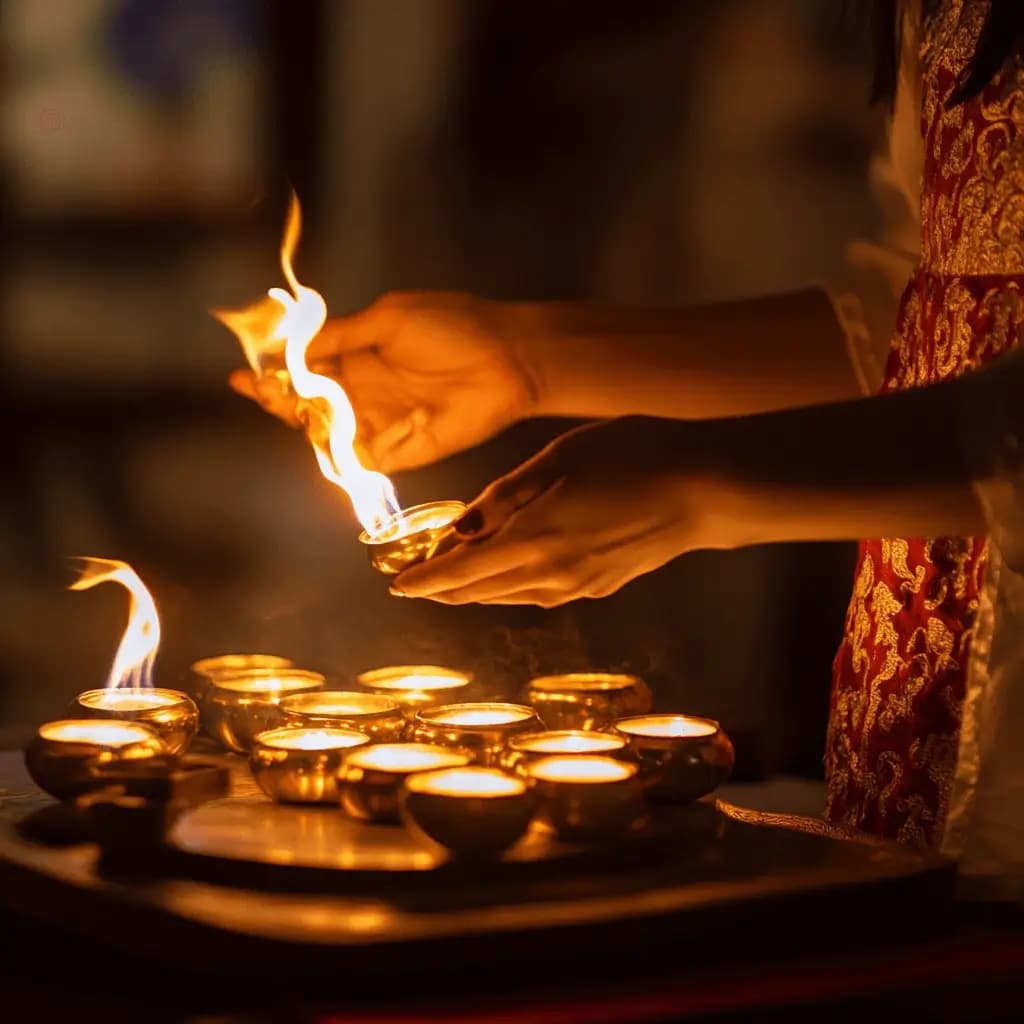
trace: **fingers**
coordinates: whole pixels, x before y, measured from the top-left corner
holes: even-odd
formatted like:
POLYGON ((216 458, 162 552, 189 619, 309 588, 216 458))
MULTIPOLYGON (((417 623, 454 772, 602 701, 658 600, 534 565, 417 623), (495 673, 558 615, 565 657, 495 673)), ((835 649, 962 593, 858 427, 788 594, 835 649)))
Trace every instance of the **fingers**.
POLYGON ((295 396, 279 381, 270 377, 257 378, 250 370, 236 370, 231 373, 228 380, 229 386, 237 393, 256 402, 266 411, 277 417, 290 426, 297 427, 301 425, 297 416, 295 396))
POLYGON ((524 540, 492 544, 464 545, 452 551, 406 570, 395 579, 391 592, 406 597, 430 597, 437 593, 447 592, 498 576, 524 565, 535 549, 530 542, 524 540))
POLYGON ((388 329, 392 305, 386 301, 378 300, 357 313, 329 319, 307 349, 307 361, 326 359, 372 347, 379 343, 384 332, 388 329))

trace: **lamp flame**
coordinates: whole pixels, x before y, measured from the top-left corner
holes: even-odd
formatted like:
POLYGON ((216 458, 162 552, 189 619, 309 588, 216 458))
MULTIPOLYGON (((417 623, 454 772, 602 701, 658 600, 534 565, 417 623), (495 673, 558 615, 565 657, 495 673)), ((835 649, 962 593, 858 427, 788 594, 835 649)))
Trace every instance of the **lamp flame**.
POLYGON ((298 198, 292 194, 281 249, 281 267, 289 289, 271 288, 265 297, 246 309, 235 311, 218 311, 213 314, 238 337, 250 367, 262 378, 283 349, 284 362, 292 389, 301 401, 298 412, 303 420, 323 477, 348 494, 357 518, 371 538, 385 531, 400 510, 392 483, 384 474, 365 468, 356 451, 357 426, 354 409, 339 382, 310 370, 306 360, 307 349, 325 323, 327 312, 325 300, 318 292, 301 284, 294 273, 293 260, 301 233, 301 212, 298 198))
POLYGON ((81 559, 82 569, 80 575, 70 586, 70 590, 86 590, 105 582, 112 581, 121 584, 129 593, 130 598, 128 622, 116 653, 106 685, 108 689, 152 687, 152 671, 161 636, 159 617, 154 599, 135 571, 126 563, 115 560, 87 557, 81 559))

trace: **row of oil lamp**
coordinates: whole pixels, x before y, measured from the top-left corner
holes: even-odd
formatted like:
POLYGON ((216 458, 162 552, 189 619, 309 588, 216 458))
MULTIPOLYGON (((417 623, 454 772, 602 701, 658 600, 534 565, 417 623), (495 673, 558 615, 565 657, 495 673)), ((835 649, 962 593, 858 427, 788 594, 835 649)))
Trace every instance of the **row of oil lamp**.
POLYGON ((248 756, 253 778, 268 797, 284 803, 339 805, 352 818, 379 823, 400 823, 458 855, 495 855, 515 844, 533 823, 567 841, 591 841, 622 834, 642 822, 648 803, 688 803, 710 793, 729 776, 734 758, 731 743, 716 721, 678 714, 653 714, 651 691, 638 676, 602 673, 577 673, 537 678, 527 685, 523 704, 466 700, 473 683, 468 674, 433 666, 397 666, 358 675, 358 690, 326 690, 324 676, 272 655, 225 655, 196 662, 197 701, 175 689, 95 690, 80 694, 68 719, 43 725, 25 753, 28 770, 39 786, 59 799, 73 799, 101 785, 111 765, 128 766, 156 757, 172 758, 185 752, 200 726, 228 750, 248 756))

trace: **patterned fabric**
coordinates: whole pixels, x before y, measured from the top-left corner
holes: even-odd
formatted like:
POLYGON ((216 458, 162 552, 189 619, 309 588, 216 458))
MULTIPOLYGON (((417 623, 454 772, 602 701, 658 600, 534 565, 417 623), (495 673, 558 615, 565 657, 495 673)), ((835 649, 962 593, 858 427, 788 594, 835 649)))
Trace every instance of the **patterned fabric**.
MULTIPOLYGON (((941 842, 957 753, 969 654, 987 564, 986 538, 886 539, 862 541, 844 639, 835 660, 826 761, 829 818, 834 822, 920 846, 935 846, 941 842)), ((882 390, 893 391, 946 380, 971 371, 1016 345, 1024 322, 1024 75, 1019 61, 1006 66, 979 97, 950 109, 946 105, 975 46, 989 0, 953 0, 926 26, 922 39, 923 102, 921 119, 925 153, 921 193, 921 259, 904 293, 882 390)))

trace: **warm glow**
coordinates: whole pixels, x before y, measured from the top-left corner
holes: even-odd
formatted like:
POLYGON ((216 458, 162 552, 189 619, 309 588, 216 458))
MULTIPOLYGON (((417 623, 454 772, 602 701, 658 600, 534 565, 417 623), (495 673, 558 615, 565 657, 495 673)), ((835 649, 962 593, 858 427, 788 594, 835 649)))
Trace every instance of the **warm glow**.
POLYGON ((46 741, 92 743, 108 747, 117 747, 148 740, 153 738, 153 733, 141 726, 126 722, 110 721, 71 721, 46 723, 39 730, 39 735, 46 741))
POLYGON ((354 730, 336 729, 319 729, 284 728, 261 733, 256 740, 261 745, 282 749, 310 751, 340 749, 354 747, 368 742, 368 737, 354 730))
POLYGON ((530 688, 547 692, 578 692, 611 691, 629 688, 637 683, 635 676, 610 673, 568 673, 564 674, 537 678, 530 683, 530 688))
POLYGON ((606 783, 620 781, 633 777, 637 770, 635 766, 608 757, 592 756, 553 756, 538 761, 529 768, 529 773, 535 778, 545 781, 575 783, 606 783))
POLYGON ((441 708, 425 714, 426 718, 433 723, 467 728, 505 725, 525 721, 533 717, 533 712, 529 709, 516 705, 488 704, 473 705, 467 704, 441 708))
POLYGON ((194 672, 201 675, 214 675, 250 669, 284 668, 293 667, 293 662, 289 659, 278 655, 258 654, 227 654, 208 657, 195 662, 191 667, 194 672))
POLYGON ((299 695, 288 700, 286 707, 288 711, 309 715, 354 715, 373 715, 397 711, 399 706, 393 701, 379 695, 345 691, 322 691, 304 695, 299 695))
POLYGON ((681 738, 709 736, 717 732, 716 724, 708 720, 678 714, 672 715, 667 714, 646 716, 621 721, 615 726, 621 731, 630 735, 659 738, 681 738))
POLYGON ((297 197, 292 195, 281 250, 281 267, 289 289, 271 288, 266 297, 245 310, 214 313, 239 338, 249 364, 258 376, 266 373, 265 358, 282 354, 293 391, 302 401, 298 407, 323 476, 348 494, 358 519, 371 539, 390 526, 399 509, 393 486, 386 476, 363 467, 355 450, 357 426, 354 411, 344 389, 333 379, 313 372, 306 363, 306 351, 326 321, 326 305, 320 293, 299 283, 294 271, 293 260, 301 232, 301 212, 297 197))
POLYGON ((82 573, 69 589, 76 590, 89 589, 103 582, 114 581, 126 588, 130 595, 128 623, 121 640, 106 685, 110 687, 143 688, 152 686, 152 670, 160 640, 160 626, 155 601, 132 567, 120 561, 87 557, 82 559, 82 573))
POLYGON ((410 534, 439 529, 446 526, 462 516, 467 507, 462 503, 449 502, 418 506, 401 511, 390 525, 371 539, 377 542, 385 542, 410 534))
POLYGON ((79 703, 86 707, 121 712, 141 712, 174 705, 180 703, 181 697, 164 691, 126 690, 96 690, 79 695, 79 703))
POLYGON ((392 744, 376 744, 354 752, 349 759, 349 764, 365 769, 400 772, 411 772, 437 768, 457 767, 465 765, 469 759, 467 755, 445 748, 427 744, 411 743, 396 743, 392 744))
POLYGON ((414 774, 405 785, 411 791, 445 796, 486 798, 518 795, 524 793, 527 786, 522 779, 511 776, 499 770, 480 767, 464 767, 414 774))
POLYGON ((527 736, 513 742, 513 748, 520 751, 553 754, 594 754, 622 750, 625 745, 625 740, 609 733, 578 731, 558 731, 527 736))
POLYGON ((468 685, 469 679, 465 674, 431 666, 398 666, 371 671, 363 674, 358 679, 361 684, 372 688, 401 691, 430 691, 459 688, 468 685))
POLYGON ((323 684, 323 676, 316 673, 300 671, 288 672, 270 669, 271 670, 253 670, 249 672, 240 672, 236 675, 210 677, 216 689, 275 697, 285 693, 315 689, 323 684))

